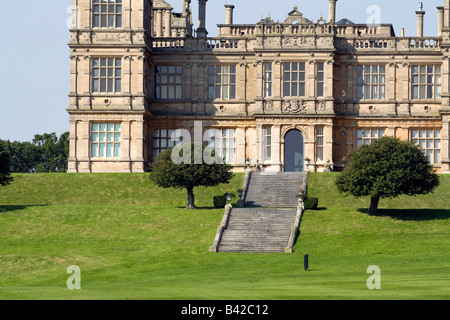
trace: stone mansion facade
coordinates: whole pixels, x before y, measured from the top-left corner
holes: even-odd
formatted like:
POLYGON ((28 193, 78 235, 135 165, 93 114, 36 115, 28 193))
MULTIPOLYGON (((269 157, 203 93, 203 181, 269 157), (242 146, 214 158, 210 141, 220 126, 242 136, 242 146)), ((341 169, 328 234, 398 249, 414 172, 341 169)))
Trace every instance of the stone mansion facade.
POLYGON ((216 149, 236 171, 244 171, 247 161, 260 163, 264 172, 305 171, 305 158, 310 159, 309 169, 313 171, 339 170, 346 166, 348 155, 359 147, 385 135, 395 136, 416 143, 438 172, 450 173, 449 136, 450 114, 450 0, 445 0, 442 7, 438 7, 437 37, 423 37, 424 10, 417 10, 417 37, 397 36, 391 24, 374 25, 358 24, 346 19, 336 20, 336 0, 329 0, 329 19, 309 20, 295 6, 282 23, 266 18, 253 24, 238 25, 233 23, 233 5, 224 5, 224 24, 218 24, 218 37, 209 37, 205 26, 207 0, 198 0, 198 24, 195 29, 192 20, 191 0, 183 0, 183 11, 177 14, 165 0, 73 0, 73 26, 70 32, 71 87, 69 95, 70 133, 69 172, 144 172, 160 153, 177 143, 170 138, 175 130, 184 129, 194 134, 196 124, 201 124, 202 132, 217 128, 213 143, 216 149))

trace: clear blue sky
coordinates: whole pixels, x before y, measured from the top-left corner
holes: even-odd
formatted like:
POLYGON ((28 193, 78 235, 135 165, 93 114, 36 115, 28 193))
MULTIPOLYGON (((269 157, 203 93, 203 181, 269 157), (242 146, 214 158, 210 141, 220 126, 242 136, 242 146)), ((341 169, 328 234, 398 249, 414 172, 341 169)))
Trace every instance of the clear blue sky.
MULTIPOLYGON (((35 134, 56 132, 58 135, 69 130, 67 109, 70 78, 70 66, 68 42, 69 34, 66 23, 69 18, 68 10, 72 0, 45 0, 41 1, 29 0, 13 1, 2 1, 0 24, 2 47, 0 51, 0 139, 23 141, 31 141, 35 134)), ((225 23, 224 3, 235 4, 235 24, 252 24, 269 15, 274 20, 283 21, 295 5, 310 20, 318 20, 322 12, 324 18, 328 20, 328 0, 307 1, 303 0, 208 0, 207 5, 207 27, 210 36, 217 36, 216 24, 225 23)), ((418 7, 418 0, 338 0, 337 5, 337 19, 347 18, 357 23, 365 23, 371 15, 367 10, 369 6, 376 5, 380 7, 381 23, 393 23, 396 34, 400 36, 400 28, 405 27, 407 36, 416 36, 416 11, 418 7)), ((437 15, 436 6, 443 5, 444 0, 422 0, 426 14, 424 36, 437 36, 437 15)), ((166 0, 174 7, 175 11, 181 11, 183 0, 166 0)), ((192 0, 194 22, 197 26, 197 0, 192 0)))

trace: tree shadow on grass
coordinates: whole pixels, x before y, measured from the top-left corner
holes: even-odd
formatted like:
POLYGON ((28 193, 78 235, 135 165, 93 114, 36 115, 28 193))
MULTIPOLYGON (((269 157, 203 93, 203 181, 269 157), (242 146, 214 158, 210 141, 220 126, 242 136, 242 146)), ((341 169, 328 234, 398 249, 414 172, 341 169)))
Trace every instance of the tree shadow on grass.
POLYGON ((389 217, 393 219, 407 221, 418 221, 439 220, 443 220, 450 219, 450 209, 378 209, 378 212, 375 214, 368 212, 368 209, 364 209, 360 208, 358 211, 372 216, 389 217))
POLYGON ((0 214, 9 212, 14 211, 23 210, 29 207, 37 207, 48 206, 45 204, 43 205, 0 205, 0 214))

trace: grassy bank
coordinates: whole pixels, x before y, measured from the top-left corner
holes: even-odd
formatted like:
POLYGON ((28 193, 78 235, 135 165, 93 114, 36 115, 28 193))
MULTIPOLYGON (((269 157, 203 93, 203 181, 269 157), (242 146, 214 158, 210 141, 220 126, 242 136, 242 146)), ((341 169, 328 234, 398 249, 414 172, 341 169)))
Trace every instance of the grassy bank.
POLYGON ((446 299, 450 298, 449 275, 450 265, 448 250, 450 246, 450 176, 441 176, 442 185, 431 195, 381 201, 379 215, 367 215, 368 199, 356 199, 339 195, 333 184, 335 174, 311 174, 309 178, 309 195, 319 197, 319 211, 306 211, 301 227, 301 232, 293 254, 229 254, 208 252, 223 215, 223 210, 214 209, 212 197, 241 188, 243 174, 237 174, 231 184, 210 188, 196 188, 195 193, 198 210, 185 210, 187 193, 183 190, 167 190, 155 187, 145 174, 15 174, 15 181, 9 186, 0 189, 0 299, 446 299), (381 270, 381 290, 367 290, 366 281, 369 276, 366 272, 368 265, 378 265, 381 270), (67 268, 72 264, 81 268, 81 290, 67 290, 67 268), (310 271, 303 271, 303 254, 310 254, 310 271))

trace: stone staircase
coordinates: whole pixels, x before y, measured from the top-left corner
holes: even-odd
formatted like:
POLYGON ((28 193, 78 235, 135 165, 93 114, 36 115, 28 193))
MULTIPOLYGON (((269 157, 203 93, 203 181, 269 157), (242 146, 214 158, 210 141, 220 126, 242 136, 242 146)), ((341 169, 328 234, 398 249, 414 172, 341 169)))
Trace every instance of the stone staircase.
POLYGON ((298 230, 303 212, 303 208, 299 204, 297 196, 300 188, 306 189, 307 177, 306 173, 247 173, 244 184, 245 194, 242 208, 233 208, 227 205, 222 223, 218 230, 214 243, 210 250, 217 252, 237 252, 260 253, 291 252, 298 230))
POLYGON ((261 253, 284 252, 288 243, 291 229, 295 219, 296 213, 296 209, 251 209, 244 208, 240 209, 233 209, 231 213, 227 228, 224 230, 218 251, 223 252, 242 252, 261 253))
POLYGON ((260 207, 283 208, 296 208, 298 203, 297 195, 301 186, 303 185, 306 174, 299 172, 283 172, 281 173, 252 173, 251 175, 247 192, 245 199, 245 207, 260 207))

